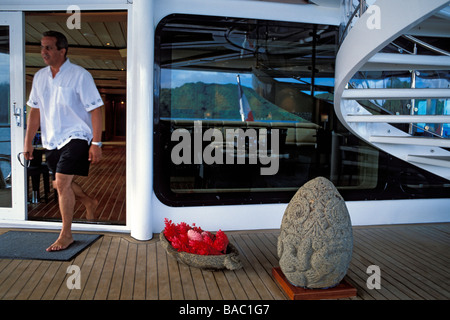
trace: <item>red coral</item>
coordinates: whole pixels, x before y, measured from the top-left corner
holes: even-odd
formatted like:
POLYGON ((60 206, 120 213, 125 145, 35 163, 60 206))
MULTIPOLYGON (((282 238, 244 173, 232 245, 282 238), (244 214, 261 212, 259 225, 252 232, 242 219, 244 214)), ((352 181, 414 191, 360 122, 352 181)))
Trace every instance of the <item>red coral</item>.
POLYGON ((184 222, 175 225, 172 221, 165 218, 164 222, 165 224, 164 234, 166 238, 177 251, 182 251, 202 255, 218 255, 225 254, 229 241, 225 233, 220 230, 215 235, 207 231, 203 231, 200 227, 196 227, 194 223, 192 227, 184 222))
POLYGON ((167 239, 169 239, 175 237, 178 233, 176 226, 172 223, 172 221, 165 218, 165 225, 164 234, 167 239))
POLYGON ((226 253, 226 251, 229 241, 226 235, 223 231, 219 230, 216 234, 214 243, 213 245, 215 249, 221 252, 226 253))

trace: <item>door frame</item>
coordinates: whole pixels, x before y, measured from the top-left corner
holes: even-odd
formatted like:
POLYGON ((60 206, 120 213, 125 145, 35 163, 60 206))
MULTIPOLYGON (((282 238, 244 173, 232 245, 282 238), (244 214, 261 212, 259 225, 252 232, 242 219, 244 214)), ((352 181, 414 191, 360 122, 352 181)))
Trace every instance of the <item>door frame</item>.
MULTIPOLYGON (((16 57, 17 72, 20 73, 20 79, 17 83, 23 87, 23 95, 17 99, 21 99, 22 105, 25 109, 26 98, 25 63, 25 12, 34 11, 66 11, 68 6, 69 1, 44 0, 39 5, 26 1, 12 5, 0 6, 0 22, 3 18, 3 13, 17 12, 21 16, 20 21, 21 31, 17 30, 15 36, 19 40, 21 51, 21 58, 16 57)), ((2 216, 0 212, 0 228, 52 229, 61 229, 61 222, 27 220, 27 210, 25 169, 21 167, 17 170, 23 170, 22 178, 23 184, 22 196, 17 196, 12 200, 17 199, 18 203, 22 200, 22 204, 18 207, 18 212, 13 215, 2 216)), ((127 3, 125 4, 116 0, 109 2, 99 4, 97 0, 90 4, 80 4, 81 10, 89 10, 93 11, 102 10, 123 10, 127 11, 128 18, 127 23, 128 29, 127 46, 128 50, 127 65, 131 65, 132 61, 129 54, 135 51, 130 45, 133 41, 132 22, 133 3, 127 3)), ((136 220, 129 208, 133 200, 130 193, 127 191, 126 199, 127 201, 127 214, 126 225, 98 224, 72 223, 72 230, 77 231, 110 232, 118 232, 131 233, 133 224, 140 225, 132 222, 136 220)), ((134 172, 131 167, 129 159, 129 143, 127 143, 127 181, 130 174, 134 172)), ((23 152, 23 144, 24 132, 22 132, 23 136, 20 142, 20 146, 16 146, 14 152, 18 152, 13 156, 17 162, 17 153, 23 152)), ((131 91, 129 89, 131 82, 130 71, 127 67, 127 99, 131 91)), ((129 129, 128 115, 130 111, 127 107, 127 133, 129 129)), ((127 140, 131 137, 127 134, 127 140)))
POLYGON ((0 220, 25 220, 27 215, 26 202, 26 170, 18 161, 17 154, 23 151, 24 135, 24 131, 26 123, 26 118, 25 114, 26 110, 24 98, 25 96, 25 68, 24 47, 24 16, 23 12, 15 11, 10 12, 0 12, 0 25, 9 27, 10 61, 10 119, 11 141, 11 168, 12 190, 12 204, 11 208, 6 208, 0 207, 0 220), (16 123, 17 119, 21 123, 16 123))

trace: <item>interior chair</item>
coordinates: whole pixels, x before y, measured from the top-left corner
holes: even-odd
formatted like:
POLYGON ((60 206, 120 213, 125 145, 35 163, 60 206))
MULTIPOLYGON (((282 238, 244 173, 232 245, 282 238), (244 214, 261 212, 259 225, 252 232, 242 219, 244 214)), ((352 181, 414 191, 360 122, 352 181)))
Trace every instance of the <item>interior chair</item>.
POLYGON ((27 179, 31 178, 32 192, 31 203, 38 203, 40 200, 40 187, 41 175, 42 175, 44 187, 44 198, 46 203, 48 202, 48 198, 50 190, 49 170, 46 163, 42 161, 43 155, 43 150, 34 149, 33 154, 33 160, 30 161, 30 165, 27 169, 27 179))

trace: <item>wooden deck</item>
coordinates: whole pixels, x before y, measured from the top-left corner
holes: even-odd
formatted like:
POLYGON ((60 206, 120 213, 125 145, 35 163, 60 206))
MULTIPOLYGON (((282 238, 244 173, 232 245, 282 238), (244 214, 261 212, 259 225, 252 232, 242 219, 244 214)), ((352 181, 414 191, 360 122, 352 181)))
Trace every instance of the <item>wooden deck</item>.
MULTIPOLYGON (((278 230, 226 232, 231 240, 239 249, 244 267, 236 271, 204 271, 180 264, 166 254, 160 245, 157 234, 151 241, 139 242, 125 234, 107 233, 72 261, 66 262, 0 259, 0 299, 30 300, 145 300, 286 300, 286 296, 272 276, 272 268, 279 265, 276 251, 278 230), (66 271, 71 264, 81 267, 81 289, 68 289, 66 283, 69 276, 66 271)), ((406 225, 354 228, 354 249, 352 261, 346 279, 358 289, 357 297, 351 299, 366 300, 448 300, 450 296, 450 223, 440 224, 406 225), (366 273, 369 265, 379 265, 381 273, 381 289, 368 289, 366 283, 370 274, 366 273)), ((3 234, 8 229, 0 229, 3 234)))

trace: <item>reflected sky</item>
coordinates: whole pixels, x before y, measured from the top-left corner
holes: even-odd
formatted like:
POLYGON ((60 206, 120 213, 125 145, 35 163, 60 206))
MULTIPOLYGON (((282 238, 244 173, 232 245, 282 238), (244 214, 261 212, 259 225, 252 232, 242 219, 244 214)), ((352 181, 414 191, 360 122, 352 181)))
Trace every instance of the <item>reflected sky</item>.
POLYGON ((0 53, 0 83, 6 82, 9 83, 9 55, 7 54, 0 53))
MULTIPOLYGON (((212 72, 202 71, 173 70, 165 69, 161 69, 161 88, 176 88, 181 86, 186 83, 192 83, 201 82, 209 84, 237 84, 237 77, 238 73, 212 72)), ((240 74, 241 86, 252 87, 252 74, 240 74)))

